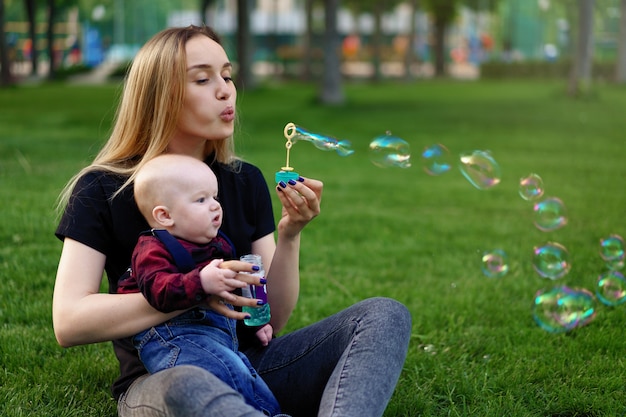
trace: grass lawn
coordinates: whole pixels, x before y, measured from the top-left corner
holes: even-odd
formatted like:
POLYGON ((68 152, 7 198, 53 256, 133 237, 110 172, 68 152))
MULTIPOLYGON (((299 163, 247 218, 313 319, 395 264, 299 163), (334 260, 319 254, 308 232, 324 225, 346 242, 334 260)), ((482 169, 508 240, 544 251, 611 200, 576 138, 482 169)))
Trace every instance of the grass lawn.
MULTIPOLYGON (((431 81, 408 84, 346 85, 347 105, 327 108, 315 104, 316 87, 299 84, 268 85, 239 95, 238 150, 243 157, 261 167, 271 185, 275 171, 285 164, 283 126, 291 121, 314 132, 352 141, 355 153, 348 157, 321 151, 304 141, 292 147, 291 164, 302 175, 324 180, 323 213, 304 231, 301 252, 302 289, 300 301, 286 331, 309 324, 370 295, 394 297, 407 305, 413 315, 413 333, 407 361, 386 416, 625 416, 626 410, 624 328, 626 324, 626 305, 610 307, 596 301, 596 318, 590 324, 566 333, 551 333, 538 328, 530 311, 536 291, 562 284, 595 292, 596 279, 605 267, 599 253, 599 240, 611 234, 626 236, 626 88, 599 84, 591 98, 573 101, 564 96, 564 82, 476 82, 431 81), (518 196, 519 179, 535 172, 543 178, 546 195, 560 198, 565 204, 569 224, 555 231, 543 232, 534 227, 532 204, 518 196), (489 190, 475 189, 460 173, 456 162, 461 151, 489 150, 501 168, 501 183, 489 190), (410 143, 413 165, 407 169, 375 167, 368 159, 368 143, 388 131, 410 143), (540 278, 532 268, 533 247, 549 241, 561 243, 570 251, 571 271, 557 282, 540 278), (449 149, 453 169, 442 176, 429 176, 422 169, 421 150, 438 142, 449 149), (503 278, 487 278, 481 271, 481 255, 498 248, 507 252, 510 270, 503 278)), ((118 369, 109 343, 62 349, 56 344, 51 325, 51 297, 61 244, 53 235, 57 220, 53 205, 66 180, 94 156, 107 135, 120 91, 119 85, 79 86, 57 84, 0 90, 0 200, 3 204, 0 219, 0 416, 114 416, 116 408, 107 391, 118 369)))

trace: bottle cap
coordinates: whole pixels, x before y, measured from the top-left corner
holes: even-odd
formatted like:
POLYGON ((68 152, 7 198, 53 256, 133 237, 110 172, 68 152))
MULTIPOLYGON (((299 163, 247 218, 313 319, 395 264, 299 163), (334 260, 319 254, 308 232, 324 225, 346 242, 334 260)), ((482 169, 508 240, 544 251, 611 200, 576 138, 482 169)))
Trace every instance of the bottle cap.
POLYGON ((275 179, 276 183, 278 183, 282 181, 286 183, 290 180, 292 180, 297 181, 299 177, 299 173, 292 171, 285 171, 281 170, 281 171, 275 173, 275 179))

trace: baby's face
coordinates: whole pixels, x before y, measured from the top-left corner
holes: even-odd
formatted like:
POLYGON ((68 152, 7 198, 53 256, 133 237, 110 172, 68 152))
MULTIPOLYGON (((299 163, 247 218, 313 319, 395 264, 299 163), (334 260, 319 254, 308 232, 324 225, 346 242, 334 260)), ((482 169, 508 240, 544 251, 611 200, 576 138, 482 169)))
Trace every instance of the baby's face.
POLYGON ((216 177, 207 165, 205 169, 197 170, 185 180, 183 185, 179 188, 176 198, 170 205, 170 216, 174 220, 174 224, 170 231, 173 235, 195 243, 207 243, 216 237, 222 222, 222 207, 217 199, 218 193, 218 187, 216 177))

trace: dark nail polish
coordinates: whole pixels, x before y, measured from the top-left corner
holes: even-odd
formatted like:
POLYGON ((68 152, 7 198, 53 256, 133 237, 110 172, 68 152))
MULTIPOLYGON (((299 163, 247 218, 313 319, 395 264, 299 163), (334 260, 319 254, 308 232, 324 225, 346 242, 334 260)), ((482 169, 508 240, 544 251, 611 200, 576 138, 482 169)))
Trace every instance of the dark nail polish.
POLYGON ((285 182, 283 181, 281 181, 277 184, 282 188, 286 188, 287 186, 285 182))
POLYGON ((252 268, 253 271, 259 271, 260 269, 261 268, 257 265, 253 265, 252 268))
POLYGON ((296 185, 296 181, 295 181, 292 179, 291 178, 288 182, 289 184, 293 186, 294 185, 296 185))
POLYGON ((247 315, 243 318, 247 319, 251 319, 251 316, 249 315, 247 315))
POLYGON ((305 180, 303 177, 299 176, 298 179, 299 182, 304 182, 305 180))
POLYGON ((268 281, 264 278, 261 278, 260 281, 261 284, 266 284, 267 282, 268 281))
POLYGON ((258 305, 260 306, 265 304, 266 303, 262 300, 257 300, 257 305, 258 305))

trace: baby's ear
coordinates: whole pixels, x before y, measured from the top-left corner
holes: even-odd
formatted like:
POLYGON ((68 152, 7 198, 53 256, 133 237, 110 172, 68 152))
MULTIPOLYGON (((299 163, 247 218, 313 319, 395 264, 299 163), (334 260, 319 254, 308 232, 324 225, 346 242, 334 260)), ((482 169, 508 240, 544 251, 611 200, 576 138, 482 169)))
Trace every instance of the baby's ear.
POLYGON ((174 221, 170 215, 169 209, 165 206, 155 206, 152 211, 152 215, 154 220, 159 226, 164 227, 169 227, 173 225, 174 221))

